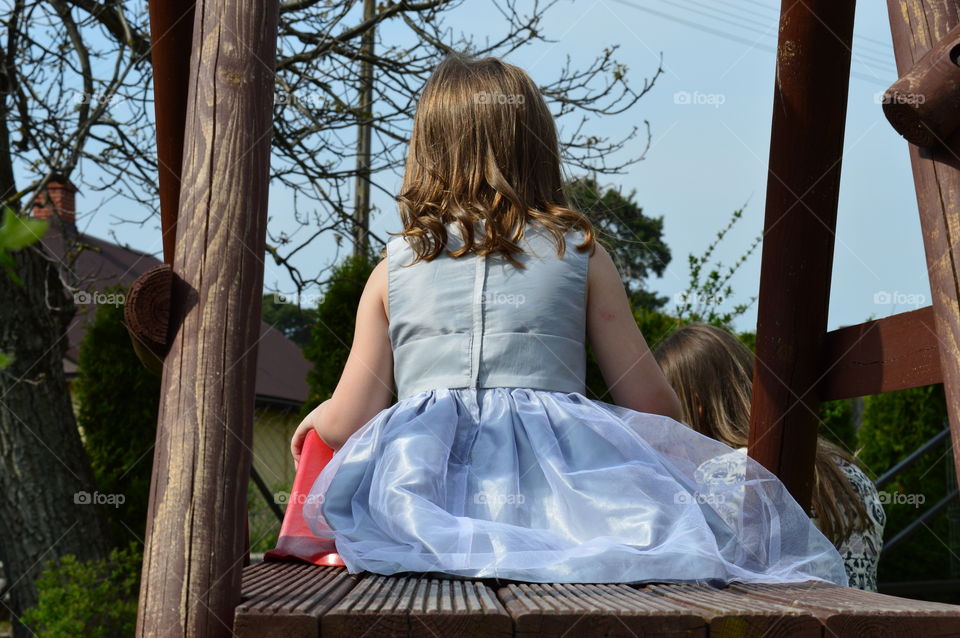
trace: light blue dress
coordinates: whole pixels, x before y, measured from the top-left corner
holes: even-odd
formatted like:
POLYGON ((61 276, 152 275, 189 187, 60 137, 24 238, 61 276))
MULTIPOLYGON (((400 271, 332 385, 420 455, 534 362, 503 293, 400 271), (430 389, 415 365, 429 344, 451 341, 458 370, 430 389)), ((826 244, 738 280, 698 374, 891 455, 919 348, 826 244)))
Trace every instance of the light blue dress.
MULTIPOLYGON (((501 257, 469 255, 455 259, 444 253, 432 261, 411 265, 412 251, 402 236, 387 243, 389 327, 398 402, 382 411, 351 436, 317 478, 304 505, 304 516, 318 538, 332 540, 350 573, 428 572, 463 577, 542 582, 697 583, 721 586, 731 582, 766 583, 820 580, 848 586, 843 559, 775 476, 751 458, 739 484, 711 480, 696 471, 705 461, 732 452, 730 448, 668 417, 635 411, 584 397, 586 305, 588 254, 575 251, 583 236, 577 231, 567 232, 565 257, 558 258, 554 242, 542 228, 528 225, 520 270, 501 257), (723 508, 725 501, 740 505, 734 521, 723 508)), ((449 224, 449 250, 463 245, 454 225, 449 224)))

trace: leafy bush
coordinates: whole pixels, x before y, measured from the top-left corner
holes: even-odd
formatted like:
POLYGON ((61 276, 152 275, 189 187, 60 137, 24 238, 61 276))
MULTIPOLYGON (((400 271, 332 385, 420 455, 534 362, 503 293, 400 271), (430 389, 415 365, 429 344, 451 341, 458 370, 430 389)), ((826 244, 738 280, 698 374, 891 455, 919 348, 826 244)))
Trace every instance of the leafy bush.
POLYGON ((37 606, 26 610, 21 621, 35 634, 44 638, 116 638, 135 635, 142 554, 132 542, 128 548, 112 550, 108 560, 79 561, 72 555, 66 555, 58 561, 48 561, 37 580, 38 598, 37 606))
POLYGON ((310 343, 303 348, 305 358, 314 365, 307 378, 310 394, 303 408, 303 415, 307 414, 318 404, 332 396, 348 357, 354 334, 357 309, 365 285, 376 264, 371 258, 360 255, 348 257, 333 270, 331 280, 314 314, 316 322, 313 326, 310 343))
MULTIPOLYGON (((115 538, 129 538, 131 533, 144 538, 152 467, 153 451, 159 407, 160 379, 149 372, 136 356, 123 321, 122 305, 97 305, 95 320, 89 325, 79 350, 78 373, 73 389, 78 406, 77 419, 91 463, 97 490, 104 494, 123 495, 123 503, 118 506, 105 508, 115 538)), ((122 287, 108 290, 123 294, 122 287)))
MULTIPOLYGON (((939 384, 866 397, 859 439, 862 449, 860 457, 871 472, 878 475, 888 470, 944 427, 946 408, 943 386, 939 384)), ((930 452, 925 457, 882 488, 888 499, 899 499, 885 504, 887 516, 884 538, 888 540, 913 521, 921 513, 946 495, 949 477, 955 471, 948 441, 930 452), (906 497, 922 495, 923 504, 916 503, 906 497)), ((941 579, 955 577, 950 574, 951 558, 949 524, 947 516, 940 514, 880 560, 878 567, 878 582, 941 579)), ((928 597, 958 603, 955 593, 952 598, 928 597)))

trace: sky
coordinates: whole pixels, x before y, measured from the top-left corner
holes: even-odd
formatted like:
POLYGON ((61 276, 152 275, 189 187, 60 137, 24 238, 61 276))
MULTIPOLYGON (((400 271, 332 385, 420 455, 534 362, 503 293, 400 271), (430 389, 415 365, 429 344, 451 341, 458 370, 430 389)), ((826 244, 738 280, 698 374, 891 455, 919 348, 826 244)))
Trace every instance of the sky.
MULTIPOLYGON (((584 132, 616 138, 632 126, 650 122, 653 142, 645 158, 619 175, 601 176, 601 184, 632 192, 647 216, 664 217, 664 238, 673 256, 662 277, 650 279, 648 287, 673 301, 689 287, 688 254, 701 255, 735 210, 745 205, 743 217, 716 250, 714 261, 726 266, 735 262, 762 232, 768 158, 779 3, 774 0, 562 0, 548 10, 542 29, 551 41, 525 47, 503 58, 525 69, 542 86, 557 77, 568 56, 574 69, 587 66, 606 46, 619 45, 615 58, 627 65, 630 84, 637 89, 655 71, 662 52, 664 71, 651 91, 625 114, 589 119, 584 132)), ((828 330, 910 310, 931 303, 907 143, 887 124, 877 98, 896 78, 885 3, 859 2, 857 8, 828 330)), ((78 223, 85 233, 107 238, 112 231, 122 243, 159 255, 159 220, 139 226, 117 222, 143 215, 120 200, 104 202, 80 192, 78 199, 78 223)), ((444 16, 453 33, 465 32, 481 42, 503 32, 502 17, 487 0, 469 0, 444 16)), ((750 301, 759 289, 760 248, 756 250, 732 278, 733 295, 720 308, 750 301)), ((379 233, 401 230, 393 199, 374 191, 373 202, 378 211, 371 225, 379 233)), ((333 238, 316 242, 294 263, 308 273, 327 266, 333 253, 333 238)), ((272 186, 269 215, 281 223, 291 210, 292 194, 272 186)), ((265 289, 292 292, 293 286, 282 269, 266 260, 265 289)), ((738 332, 755 330, 756 302, 733 323, 738 332)), ((640 154, 646 141, 640 136, 609 163, 640 154)), ((401 174, 380 174, 380 183, 389 193, 398 191, 401 174)), ((574 117, 557 121, 562 134, 576 123, 574 117)))

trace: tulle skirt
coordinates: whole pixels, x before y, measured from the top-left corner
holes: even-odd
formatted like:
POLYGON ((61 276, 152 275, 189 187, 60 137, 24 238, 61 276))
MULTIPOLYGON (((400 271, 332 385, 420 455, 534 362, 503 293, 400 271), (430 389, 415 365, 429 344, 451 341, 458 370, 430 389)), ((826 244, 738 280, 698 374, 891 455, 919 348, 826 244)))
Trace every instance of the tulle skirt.
POLYGON ((531 582, 692 583, 722 586, 731 582, 770 583, 818 580, 848 586, 842 558, 774 474, 747 456, 735 481, 703 469, 717 467, 716 459, 743 454, 668 417, 638 412, 571 393, 518 388, 434 389, 405 399, 384 410, 357 431, 333 457, 314 482, 302 510, 308 526, 319 539, 329 539, 351 573, 429 572, 467 578, 491 578, 531 582))

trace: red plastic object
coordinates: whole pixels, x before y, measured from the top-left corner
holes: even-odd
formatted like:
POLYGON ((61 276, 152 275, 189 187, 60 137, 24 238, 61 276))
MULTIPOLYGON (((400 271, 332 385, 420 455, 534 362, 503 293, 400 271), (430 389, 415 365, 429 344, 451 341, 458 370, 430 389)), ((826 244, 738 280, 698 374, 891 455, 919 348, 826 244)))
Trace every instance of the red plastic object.
POLYGON ((335 566, 346 566, 336 551, 334 540, 319 539, 312 533, 303 517, 303 506, 317 477, 333 456, 334 451, 321 440, 314 430, 310 430, 306 436, 281 528, 276 548, 265 553, 264 561, 303 561, 318 565, 335 566))

